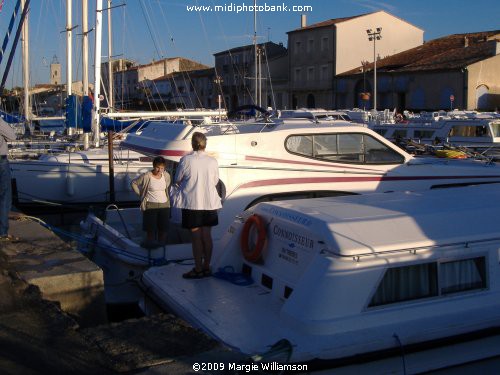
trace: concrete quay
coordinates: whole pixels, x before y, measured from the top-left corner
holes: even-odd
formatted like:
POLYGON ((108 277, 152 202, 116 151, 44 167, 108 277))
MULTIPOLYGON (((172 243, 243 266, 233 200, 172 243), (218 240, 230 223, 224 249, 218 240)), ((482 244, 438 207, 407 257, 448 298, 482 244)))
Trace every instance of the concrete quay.
POLYGON ((0 243, 0 367, 2 374, 34 374, 61 373, 84 374, 92 373, 105 374, 123 373, 182 374, 204 374, 193 370, 193 364, 199 362, 238 362, 242 357, 227 349, 175 316, 168 314, 162 314, 110 324, 106 322, 106 312, 102 271, 94 264, 46 228, 22 214, 10 213, 10 232, 20 240, 0 243))

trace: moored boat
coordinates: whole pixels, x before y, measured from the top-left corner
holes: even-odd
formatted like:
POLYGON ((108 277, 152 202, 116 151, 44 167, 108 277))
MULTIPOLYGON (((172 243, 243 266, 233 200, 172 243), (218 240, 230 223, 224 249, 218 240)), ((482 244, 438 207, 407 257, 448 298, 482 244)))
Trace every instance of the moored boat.
MULTIPOLYGON (((200 126, 152 123, 139 136, 130 135, 124 143, 129 148, 152 156, 161 155, 168 160, 167 168, 173 176, 180 157, 191 150, 191 134, 195 131, 205 132, 208 138, 207 151, 218 160, 220 177, 225 189, 222 208, 219 212, 219 225, 213 229, 214 240, 219 241, 215 249, 224 247, 224 236, 235 215, 261 202, 282 200, 409 190, 413 191, 485 183, 500 182, 500 169, 496 164, 474 161, 448 161, 414 158, 368 128, 356 126, 351 123, 338 121, 333 124, 292 123, 275 121, 268 123, 222 123, 200 126)), ((151 250, 142 249, 141 215, 138 209, 113 209, 107 210, 104 220, 91 213, 81 224, 82 230, 92 241, 91 248, 95 247, 94 255, 106 264, 105 278, 109 285, 124 286, 132 273, 136 277, 152 265, 191 257, 189 238, 178 225, 172 224, 167 246, 151 250)), ((108 302, 133 302, 137 300, 137 287, 133 283, 128 285, 136 292, 112 291, 115 287, 106 288, 108 302)), ((89 251, 88 246, 83 246, 82 251, 89 251)))
MULTIPOLYGON (((488 336, 500 327, 500 276, 499 259, 500 231, 497 224, 500 219, 500 186, 496 184, 429 191, 359 195, 355 196, 261 203, 236 217, 226 234, 226 244, 213 263, 214 277, 188 281, 181 277, 192 265, 172 264, 148 269, 142 278, 148 296, 230 347, 246 354, 263 352, 271 345, 282 340, 289 341, 293 349, 291 362, 359 360, 363 354, 376 358, 391 354, 402 355, 450 340, 453 344, 471 339, 472 333, 488 336), (255 225, 262 230, 255 241, 247 242, 255 225)), ((432 370, 421 356, 419 362, 405 364, 409 373, 432 370)), ((465 360, 474 360, 468 355, 452 355, 449 363, 443 358, 432 365, 442 367, 465 360)))

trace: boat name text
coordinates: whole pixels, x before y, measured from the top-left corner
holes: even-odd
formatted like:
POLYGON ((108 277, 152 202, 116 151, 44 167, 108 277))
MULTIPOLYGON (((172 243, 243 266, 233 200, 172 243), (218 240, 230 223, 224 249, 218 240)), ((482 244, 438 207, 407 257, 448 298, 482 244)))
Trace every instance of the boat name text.
POLYGON ((279 217, 290 221, 304 226, 310 226, 312 225, 312 221, 308 218, 291 212, 285 211, 280 210, 274 207, 263 207, 262 210, 269 213, 271 215, 279 217))
POLYGON ((313 240, 307 237, 297 233, 288 230, 283 228, 278 225, 274 225, 273 230, 273 234, 281 238, 293 242, 288 246, 294 247, 294 243, 304 248, 308 249, 312 249, 314 244, 313 240))

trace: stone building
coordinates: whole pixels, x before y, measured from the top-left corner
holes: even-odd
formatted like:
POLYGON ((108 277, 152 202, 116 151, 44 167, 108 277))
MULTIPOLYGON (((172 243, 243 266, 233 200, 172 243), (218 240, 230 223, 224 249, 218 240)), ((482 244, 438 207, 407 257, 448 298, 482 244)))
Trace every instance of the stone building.
POLYGON ((215 68, 201 69, 171 73, 165 76, 152 80, 144 81, 151 95, 150 100, 156 110, 167 110, 181 108, 213 108, 217 106, 217 98, 218 92, 215 80, 215 68))
MULTIPOLYGON (((377 108, 382 109, 388 108, 407 109, 416 111, 458 108, 463 109, 494 110, 500 108, 500 30, 451 35, 429 41, 422 45, 377 61, 377 108)), ((360 96, 362 92, 373 92, 373 63, 350 70, 338 76, 334 85, 342 87, 345 94, 345 107, 361 107, 373 108, 372 100, 364 102, 360 96)))
MULTIPOLYGON (((113 74, 114 90, 115 101, 117 105, 125 107, 131 104, 141 102, 142 105, 152 100, 151 82, 158 78, 163 77, 175 72, 180 72, 207 68, 207 66, 186 58, 178 57, 167 58, 147 64, 134 66, 129 62, 125 62, 116 69, 113 74)), ((101 68, 104 76, 103 82, 107 82, 107 63, 101 68)))
POLYGON ((389 56, 423 44, 423 30, 407 22, 384 11, 379 11, 371 13, 350 17, 332 19, 307 26, 303 15, 301 28, 288 32, 289 67, 290 87, 290 108, 307 107, 342 108, 348 106, 346 99, 347 92, 345 87, 334 86, 334 77, 342 73, 359 66, 363 61, 374 61, 374 42, 369 40, 367 30, 381 28, 381 39, 376 41, 377 58, 389 56))
MULTIPOLYGON (((287 78, 287 73, 283 71, 287 63, 287 50, 282 44, 278 44, 271 42, 257 44, 258 55, 257 65, 255 62, 255 47, 252 45, 246 45, 219 52, 215 54, 215 69, 217 82, 219 82, 224 96, 224 106, 230 110, 242 105, 249 104, 254 104, 266 107, 270 103, 272 103, 272 92, 273 80, 276 79, 279 87, 283 80, 287 78), (256 74, 256 67, 260 67, 260 73, 256 74), (260 81, 260 87, 256 84, 260 81), (258 81, 257 76, 261 78, 258 81)), ((286 94, 287 89, 282 88, 286 94)))

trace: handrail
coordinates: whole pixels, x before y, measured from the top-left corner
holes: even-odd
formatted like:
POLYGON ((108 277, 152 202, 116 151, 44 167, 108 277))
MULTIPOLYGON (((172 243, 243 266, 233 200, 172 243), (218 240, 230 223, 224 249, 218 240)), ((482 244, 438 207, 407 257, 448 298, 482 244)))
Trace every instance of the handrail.
POLYGON ((354 255, 344 255, 338 252, 332 251, 326 248, 321 250, 320 253, 329 253, 335 256, 342 258, 352 258, 354 261, 359 262, 361 258, 370 257, 374 257, 382 255, 393 254, 407 252, 414 254, 418 251, 428 250, 454 246, 462 245, 466 248, 473 244, 478 244, 495 241, 500 241, 500 237, 495 237, 491 238, 478 240, 466 241, 462 241, 456 242, 437 245, 427 245, 423 246, 389 250, 376 252, 358 254, 354 255))
MULTIPOLYGON (((106 211, 111 208, 115 208, 116 212, 117 211, 120 218, 122 224, 125 230, 127 238, 131 240, 131 236, 125 223, 121 214, 120 210, 116 204, 108 204, 110 205, 106 206, 106 211)), ((104 224, 106 224, 106 216, 105 219, 103 221, 104 224)))

